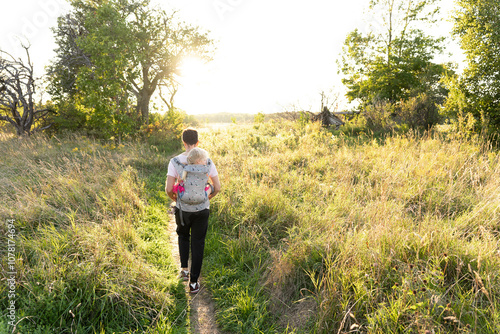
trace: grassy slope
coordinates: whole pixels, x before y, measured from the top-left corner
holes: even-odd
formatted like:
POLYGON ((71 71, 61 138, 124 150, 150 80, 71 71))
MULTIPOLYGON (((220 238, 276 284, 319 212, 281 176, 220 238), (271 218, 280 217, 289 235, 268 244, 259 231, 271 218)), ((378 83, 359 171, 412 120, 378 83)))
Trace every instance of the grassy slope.
POLYGON ((375 333, 447 333, 451 332, 496 333, 500 332, 500 280, 498 274, 500 251, 498 240, 500 227, 500 160, 497 152, 481 144, 429 137, 401 136, 389 137, 382 141, 366 138, 349 138, 339 133, 332 134, 311 124, 267 123, 246 128, 236 127, 204 134, 204 142, 219 170, 224 191, 212 202, 212 216, 204 268, 205 281, 211 286, 219 309, 217 317, 224 329, 239 333, 308 332, 329 333, 352 332, 375 333))
MULTIPOLYGON (((132 144, 119 146, 99 144, 79 137, 63 140, 2 138, 0 149, 2 160, 0 167, 0 196, 5 201, 0 209, 0 216, 3 222, 14 218, 16 229, 16 264, 17 270, 16 303, 19 322, 17 328, 20 333, 144 333, 186 332, 186 317, 182 311, 187 305, 183 287, 175 277, 176 271, 171 255, 165 226, 168 219, 165 208, 167 200, 163 192, 163 188, 168 152, 161 153, 147 145, 132 144)), ((6 285, 2 284, 0 294, 0 308, 7 310, 7 296, 6 285)), ((6 245, 6 226, 2 223, 0 228, 2 245, 6 245)), ((8 331, 4 316, 0 321, 0 332, 8 331)), ((2 257, 2 267, 6 268, 6 257, 2 257)))

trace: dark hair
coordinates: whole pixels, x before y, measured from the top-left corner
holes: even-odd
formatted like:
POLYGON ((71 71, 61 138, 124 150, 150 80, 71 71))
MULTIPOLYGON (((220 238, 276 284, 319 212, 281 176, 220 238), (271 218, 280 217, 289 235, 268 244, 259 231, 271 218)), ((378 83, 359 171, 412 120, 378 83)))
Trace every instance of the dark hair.
POLYGON ((182 138, 183 142, 189 145, 194 145, 198 143, 198 134, 197 130, 190 128, 186 129, 185 129, 182 134, 182 138))

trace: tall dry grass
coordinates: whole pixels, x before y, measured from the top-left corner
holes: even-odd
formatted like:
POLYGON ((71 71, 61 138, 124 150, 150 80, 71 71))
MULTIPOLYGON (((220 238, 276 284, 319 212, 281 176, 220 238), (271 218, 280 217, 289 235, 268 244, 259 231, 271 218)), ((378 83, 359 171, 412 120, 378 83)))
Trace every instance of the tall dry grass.
MULTIPOLYGON (((158 152, 157 148, 137 143, 119 145, 102 143, 78 136, 66 137, 62 139, 38 137, 20 139, 4 136, 0 143, 0 194, 3 203, 0 207, 0 217, 4 222, 13 218, 16 230, 16 294, 17 320, 16 333, 35 333, 156 332, 168 332, 172 330, 172 322, 186 305, 182 298, 182 288, 178 284, 168 241, 166 203, 166 196, 159 194, 162 188, 155 178, 166 170, 168 154, 158 152)), ((3 284, 0 303, 5 310, 9 301, 3 284)), ((6 244, 6 225, 1 223, 0 231, 2 244, 6 244)), ((6 332, 14 329, 2 319, 0 329, 6 332)), ((7 258, 2 257, 2 267, 7 268, 7 258)), ((181 316, 177 325, 183 325, 181 316)))
POLYGON ((224 191, 213 201, 212 237, 209 242, 210 281, 220 305, 219 320, 229 329, 250 333, 258 329, 265 332, 378 333, 442 333, 457 332, 496 333, 500 331, 499 308, 500 283, 498 273, 500 262, 499 232, 500 228, 500 161, 498 152, 488 143, 448 139, 438 134, 411 134, 372 138, 366 136, 351 137, 339 132, 329 132, 314 124, 271 122, 244 128, 236 127, 207 134, 206 145, 220 172, 224 191))

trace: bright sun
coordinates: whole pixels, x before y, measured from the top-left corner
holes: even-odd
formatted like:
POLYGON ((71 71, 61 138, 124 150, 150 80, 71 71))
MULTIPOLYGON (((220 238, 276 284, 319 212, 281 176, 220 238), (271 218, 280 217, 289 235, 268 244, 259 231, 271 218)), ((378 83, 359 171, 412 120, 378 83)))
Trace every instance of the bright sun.
POLYGON ((193 114, 206 112, 208 99, 208 87, 212 84, 213 78, 212 72, 209 65, 205 63, 202 59, 192 56, 194 57, 188 57, 183 60, 180 66, 178 81, 180 85, 179 90, 175 98, 177 105, 188 113, 193 114))
POLYGON ((201 81, 206 78, 207 72, 207 65, 203 61, 203 60, 197 57, 192 56, 184 58, 180 65, 180 75, 179 82, 182 84, 188 84, 195 83, 201 81))

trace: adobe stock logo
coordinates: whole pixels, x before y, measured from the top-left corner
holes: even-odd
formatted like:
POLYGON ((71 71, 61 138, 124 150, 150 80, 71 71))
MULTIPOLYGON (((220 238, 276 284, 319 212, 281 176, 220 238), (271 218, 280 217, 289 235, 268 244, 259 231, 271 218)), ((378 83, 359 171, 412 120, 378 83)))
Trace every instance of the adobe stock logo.
POLYGON ((213 7, 216 12, 221 20, 225 19, 227 14, 232 12, 243 3, 243 0, 215 0, 213 3, 213 7))
POLYGON ((38 6, 31 9, 35 12, 25 12, 22 16, 20 15, 17 26, 14 31, 9 32, 7 35, 8 40, 12 48, 16 48, 19 46, 20 38, 24 39, 31 43, 34 42, 39 35, 40 31, 48 28, 51 26, 55 25, 55 20, 60 14, 61 16, 64 6, 64 0, 39 0, 36 2, 38 6))

